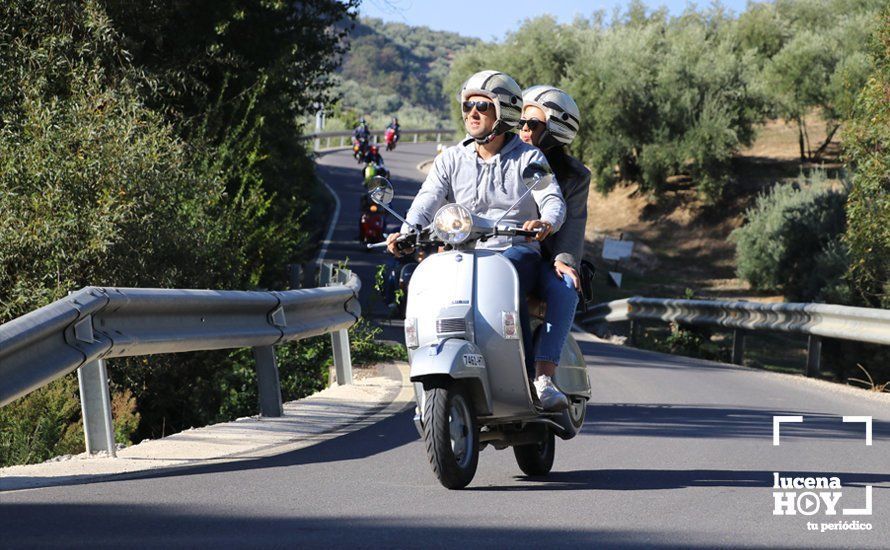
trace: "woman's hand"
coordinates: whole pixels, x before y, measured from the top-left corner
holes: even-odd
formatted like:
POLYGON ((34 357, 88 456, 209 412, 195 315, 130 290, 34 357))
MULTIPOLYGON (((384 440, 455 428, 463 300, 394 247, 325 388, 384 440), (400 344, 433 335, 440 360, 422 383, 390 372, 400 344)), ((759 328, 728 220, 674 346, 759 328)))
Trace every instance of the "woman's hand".
POLYGON ((554 267, 557 277, 561 279, 565 275, 570 278, 576 291, 580 291, 579 275, 575 269, 558 260, 554 262, 554 267))

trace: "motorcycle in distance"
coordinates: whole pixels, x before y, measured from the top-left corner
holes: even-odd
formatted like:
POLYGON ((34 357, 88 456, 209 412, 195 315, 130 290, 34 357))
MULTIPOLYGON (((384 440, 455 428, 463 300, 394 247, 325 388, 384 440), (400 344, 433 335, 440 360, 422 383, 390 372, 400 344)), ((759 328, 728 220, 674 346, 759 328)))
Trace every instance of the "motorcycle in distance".
MULTIPOLYGON (((417 404, 414 423, 424 442, 432 470, 444 488, 459 489, 468 485, 475 475, 480 451, 488 445, 500 451, 511 446, 520 469, 529 476, 544 476, 551 471, 555 454, 555 436, 569 440, 582 429, 591 392, 583 355, 571 335, 564 346, 555 375, 556 383, 569 398, 569 408, 559 412, 543 412, 525 370, 519 311, 518 275, 509 260, 495 251, 475 248, 476 242, 497 236, 532 236, 536 233, 500 224, 503 218, 494 221, 477 216, 461 204, 451 203, 440 208, 429 227, 412 229, 395 241, 403 249, 425 245, 442 245, 448 250, 432 255, 417 267, 408 287, 405 324, 405 339, 417 404)), ((408 223, 388 206, 394 194, 392 184, 383 177, 370 180, 370 198, 400 220, 408 223)), ((546 167, 532 163, 521 174, 528 190, 517 203, 534 189, 546 186, 553 176, 546 167)), ((383 242, 368 247, 385 247, 383 242)))
POLYGON ((380 207, 375 204, 366 204, 362 200, 361 209, 361 213, 359 223, 359 241, 364 244, 371 243, 377 243, 384 240, 384 230, 386 222, 385 214, 380 207))
POLYGON ((407 292, 411 277, 419 264, 436 251, 436 247, 416 247, 413 253, 404 255, 398 258, 393 258, 386 263, 384 275, 384 286, 383 295, 384 301, 393 313, 396 318, 405 318, 407 292))
POLYGON ((394 150, 398 141, 398 135, 396 131, 392 128, 387 128, 384 135, 385 140, 386 144, 386 150, 390 151, 394 150))
MULTIPOLYGON (((363 194, 360 201, 359 237, 359 242, 364 244, 371 243, 377 243, 384 240, 384 231, 386 223, 386 215, 385 211, 372 201, 367 194, 363 194)), ((387 169, 383 166, 368 162, 363 170, 364 183, 367 187, 369 181, 378 176, 388 177, 389 173, 387 169)))
POLYGON ((367 139, 363 138, 354 139, 353 144, 353 155, 357 163, 361 164, 364 160, 367 153, 369 149, 370 145, 367 139))

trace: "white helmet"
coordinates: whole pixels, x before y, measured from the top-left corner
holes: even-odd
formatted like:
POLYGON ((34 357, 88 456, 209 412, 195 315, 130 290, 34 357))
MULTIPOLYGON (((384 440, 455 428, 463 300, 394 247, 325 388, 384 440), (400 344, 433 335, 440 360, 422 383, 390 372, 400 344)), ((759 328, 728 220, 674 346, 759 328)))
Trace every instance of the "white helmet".
POLYGON ((522 92, 523 102, 523 109, 530 105, 540 108, 547 116, 545 133, 542 137, 543 148, 549 148, 545 142, 549 141, 553 145, 552 140, 564 145, 569 145, 575 138, 580 125, 580 112, 574 100, 563 90, 548 85, 537 85, 526 89, 522 92))
POLYGON ((468 97, 475 95, 482 95, 491 99, 494 103, 496 118, 495 124, 491 135, 481 141, 489 141, 495 137, 517 127, 521 115, 522 101, 522 94, 521 89, 514 79, 502 72, 491 70, 484 70, 476 73, 467 79, 462 86, 458 98, 458 102, 466 101, 468 97))

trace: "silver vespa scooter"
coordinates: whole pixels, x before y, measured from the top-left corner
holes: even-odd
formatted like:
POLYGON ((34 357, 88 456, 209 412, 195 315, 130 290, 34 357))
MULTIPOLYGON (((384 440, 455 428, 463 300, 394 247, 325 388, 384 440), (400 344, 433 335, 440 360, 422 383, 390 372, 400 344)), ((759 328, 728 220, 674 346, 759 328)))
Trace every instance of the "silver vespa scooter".
MULTIPOLYGON (((582 351, 570 335, 564 346, 554 380, 570 400, 569 408, 555 413, 542 411, 526 374, 519 311, 519 277, 509 260, 495 251, 475 248, 476 242, 496 236, 532 236, 536 234, 477 216, 458 203, 443 205, 428 228, 418 228, 401 237, 397 245, 406 248, 426 244, 439 244, 448 250, 430 256, 417 267, 408 287, 405 323, 405 338, 417 403, 414 422, 424 442, 431 466, 440 483, 451 490, 468 486, 475 474, 480 450, 489 445, 499 450, 512 447, 520 469, 529 476, 547 475, 553 466, 556 436, 569 440, 581 430, 591 390, 582 351)), ((521 174, 528 190, 517 203, 535 188, 545 187, 552 176, 544 166, 531 165, 521 174)), ((389 180, 378 178, 369 182, 371 199, 405 221, 388 207, 394 193, 389 180)), ((534 319, 533 329, 542 322, 534 319)), ((383 242, 369 247, 386 246, 383 242)))

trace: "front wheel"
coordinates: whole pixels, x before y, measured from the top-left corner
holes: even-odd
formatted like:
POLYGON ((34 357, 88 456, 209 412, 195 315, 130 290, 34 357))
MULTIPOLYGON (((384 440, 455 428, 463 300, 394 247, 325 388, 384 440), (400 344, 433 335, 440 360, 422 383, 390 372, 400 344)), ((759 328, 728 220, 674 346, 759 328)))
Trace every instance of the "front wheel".
POLYGON ((528 476, 543 476, 548 474, 551 470, 553 465, 555 454, 555 439, 554 432, 546 427, 546 433, 542 442, 534 444, 515 446, 513 447, 514 455, 521 470, 528 476))
POLYGON ((448 387, 426 390, 423 419, 423 436, 429 461, 436 476, 443 486, 450 489, 462 489, 471 482, 477 469, 479 450, 478 438, 479 431, 468 394, 460 384, 451 383, 448 387))

